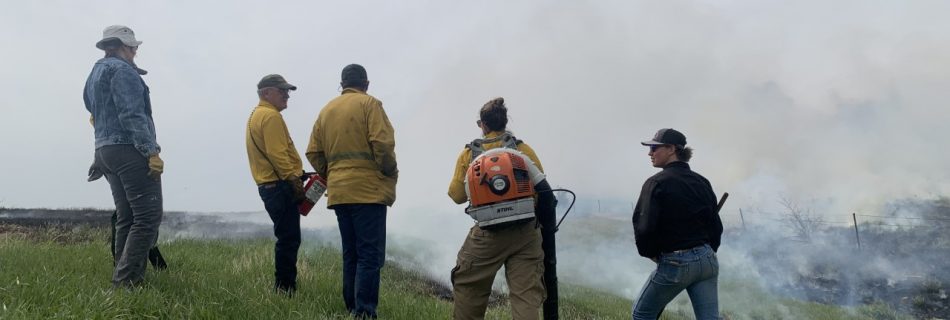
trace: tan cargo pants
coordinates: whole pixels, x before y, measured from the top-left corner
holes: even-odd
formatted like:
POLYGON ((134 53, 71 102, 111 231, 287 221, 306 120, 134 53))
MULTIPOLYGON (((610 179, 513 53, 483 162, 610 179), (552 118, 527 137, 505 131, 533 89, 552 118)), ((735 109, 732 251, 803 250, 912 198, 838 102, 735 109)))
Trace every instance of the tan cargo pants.
POLYGON ((505 265, 512 316, 514 320, 528 320, 539 319, 539 311, 546 294, 543 285, 543 255, 540 232, 533 221, 498 230, 483 230, 476 226, 472 227, 458 255, 456 267, 452 271, 451 276, 454 298, 454 320, 484 319, 493 282, 498 270, 505 265))

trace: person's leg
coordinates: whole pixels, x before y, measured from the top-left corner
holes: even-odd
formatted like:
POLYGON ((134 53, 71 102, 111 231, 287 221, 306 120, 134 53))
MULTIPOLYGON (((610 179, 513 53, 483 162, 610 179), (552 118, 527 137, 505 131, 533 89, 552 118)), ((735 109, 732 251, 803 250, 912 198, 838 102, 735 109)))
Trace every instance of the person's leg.
POLYGON ((128 234, 128 230, 131 225, 131 209, 126 198, 125 192, 120 178, 102 163, 103 149, 102 148, 95 150, 95 161, 98 165, 100 171, 102 171, 110 187, 116 209, 113 213, 111 220, 112 224, 112 229, 111 246, 114 266, 113 277, 115 276, 114 272, 120 258, 124 249, 125 241, 128 234), (120 215, 123 217, 121 224, 119 219, 120 215))
POLYGON ((451 271, 451 281, 453 285, 453 312, 455 320, 484 319, 485 314, 494 278, 504 262, 504 258, 501 253, 507 245, 496 240, 490 232, 482 230, 475 225, 470 231, 463 245, 458 254, 457 264, 451 271))
POLYGON ((688 271, 688 267, 684 264, 675 260, 669 260, 662 256, 660 262, 645 283, 637 300, 633 307, 632 314, 632 319, 637 320, 656 320, 664 307, 686 287, 683 283, 685 277, 688 271))
POLYGON ((149 261, 156 270, 163 270, 167 268, 167 264, 162 255, 157 245, 149 250, 148 257, 149 261))
POLYGON ((296 290, 297 267, 296 266, 301 239, 300 220, 300 216, 296 204, 293 199, 293 191, 291 186, 285 182, 279 182, 278 186, 283 197, 282 209, 279 214, 279 219, 275 225, 275 231, 277 238, 275 253, 279 260, 277 272, 277 289, 292 292, 296 290))
POLYGON ((544 266, 543 281, 546 292, 546 298, 543 304, 543 312, 545 320, 554 320, 558 319, 559 299, 558 289, 556 249, 554 231, 553 229, 548 229, 542 226, 542 247, 544 254, 544 266))
MULTIPOLYGON (((534 227, 534 223, 528 223, 521 227, 511 230, 509 245, 518 248, 513 254, 509 256, 505 265, 512 316, 513 320, 531 320, 538 319, 541 306, 545 299, 545 289, 542 278, 544 272, 543 253, 541 245, 541 236, 539 230, 534 227)), ((545 314, 545 317, 556 316, 556 314, 545 314)))
POLYGON ((710 248, 701 255, 699 260, 689 267, 692 269, 696 269, 699 280, 686 288, 688 294, 697 320, 720 319, 719 315, 718 300, 718 262, 715 254, 710 248))
MULTIPOLYGON (((113 261, 114 268, 117 262, 116 245, 116 227, 118 211, 114 209, 111 219, 111 228, 110 247, 112 255, 113 261)), ((108 181, 108 177, 106 180, 108 181)))
MULTIPOLYGON (((105 173, 106 180, 109 182, 116 208, 114 216, 116 221, 113 224, 113 252, 114 266, 118 268, 118 263, 124 252, 125 245, 132 222, 132 216, 131 209, 125 195, 125 190, 118 175, 110 173, 105 173)), ((115 274, 113 274, 113 281, 115 281, 115 274)))
POLYGON ((300 244, 299 216, 294 205, 291 187, 282 181, 274 185, 267 185, 259 187, 259 192, 269 215, 274 225, 274 234, 276 238, 274 259, 275 271, 275 290, 291 293, 296 290, 296 269, 297 255, 300 244))
POLYGON ((333 208, 336 214, 341 237, 341 248, 343 259, 343 296, 346 309, 351 313, 355 312, 356 306, 356 286, 355 286, 357 266, 357 258, 356 237, 351 209, 351 205, 337 205, 333 208))
POLYGON ((356 237, 357 261, 357 266, 355 283, 356 289, 356 315, 375 318, 378 302, 380 279, 380 271, 385 262, 386 227, 387 209, 385 205, 375 204, 361 204, 353 214, 353 223, 356 237))
POLYGON ((116 201, 118 213, 116 227, 116 251, 120 253, 113 278, 114 283, 124 285, 134 285, 143 281, 148 251, 155 243, 163 214, 161 183, 148 177, 148 160, 130 145, 104 146, 98 150, 102 166, 104 167, 113 190, 114 197, 123 193, 127 206, 121 200, 116 201), (131 214, 124 212, 127 207, 131 214))
POLYGON ((536 209, 536 216, 541 227, 542 247, 544 254, 544 270, 543 281, 546 292, 546 296, 543 306, 543 315, 545 320, 556 320, 559 318, 558 311, 559 297, 558 292, 558 284, 556 266, 557 261, 556 256, 556 245, 555 236, 557 220, 556 213, 557 200, 547 180, 543 180, 535 186, 538 193, 536 209))

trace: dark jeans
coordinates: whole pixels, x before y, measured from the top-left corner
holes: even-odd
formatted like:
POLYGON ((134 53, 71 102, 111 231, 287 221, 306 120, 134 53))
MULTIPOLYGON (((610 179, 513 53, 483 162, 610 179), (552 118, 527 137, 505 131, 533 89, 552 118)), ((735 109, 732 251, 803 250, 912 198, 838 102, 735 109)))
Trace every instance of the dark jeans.
POLYGON ((385 258, 386 228, 386 218, 387 206, 379 204, 341 204, 333 207, 336 213, 342 240, 343 270, 343 295, 347 310, 357 316, 375 318, 378 301, 380 281, 380 271, 384 264, 385 258))
POLYGON ((148 252, 156 243, 163 214, 161 182, 147 176, 149 169, 147 160, 133 145, 108 145, 97 149, 95 153, 95 165, 104 175, 109 182, 116 208, 115 238, 114 245, 115 268, 112 278, 113 285, 135 285, 143 282, 148 252))
POLYGON ((264 203, 265 208, 274 224, 274 234, 277 239, 275 246, 275 289, 293 292, 296 288, 296 281, 297 271, 296 266, 298 251, 301 243, 300 216, 294 199, 292 187, 285 181, 258 186, 259 193, 264 203))

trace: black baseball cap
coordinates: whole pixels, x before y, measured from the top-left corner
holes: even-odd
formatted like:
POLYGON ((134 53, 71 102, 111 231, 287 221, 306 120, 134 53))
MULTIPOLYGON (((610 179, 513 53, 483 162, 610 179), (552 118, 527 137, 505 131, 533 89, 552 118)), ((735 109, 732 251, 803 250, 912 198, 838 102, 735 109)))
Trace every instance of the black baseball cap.
POLYGON ((281 75, 275 74, 271 74, 262 78, 257 85, 257 88, 260 89, 268 87, 273 87, 281 89, 294 90, 298 88, 293 85, 288 83, 281 75))
POLYGON ((364 67, 358 64, 350 64, 343 68, 341 75, 341 84, 344 88, 352 86, 363 86, 368 80, 367 72, 364 67))
POLYGON ((678 131, 674 129, 670 128, 664 128, 659 130, 651 140, 641 142, 641 144, 645 146, 662 145, 668 144, 677 146, 681 147, 685 147, 686 143, 687 143, 685 135, 678 131))

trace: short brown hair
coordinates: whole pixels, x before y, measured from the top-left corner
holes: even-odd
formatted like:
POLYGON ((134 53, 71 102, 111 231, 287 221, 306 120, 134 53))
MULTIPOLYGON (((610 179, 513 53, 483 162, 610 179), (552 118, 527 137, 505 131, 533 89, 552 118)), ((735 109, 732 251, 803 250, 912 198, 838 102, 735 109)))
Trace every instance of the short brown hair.
POLYGON ((489 101, 485 104, 483 106, 480 111, 480 120, 490 131, 505 131, 508 120, 507 115, 507 109, 504 103, 504 98, 499 97, 489 101))
POLYGON ((686 147, 674 146, 676 155, 678 160, 685 162, 689 162, 692 156, 693 150, 691 147, 686 147))

